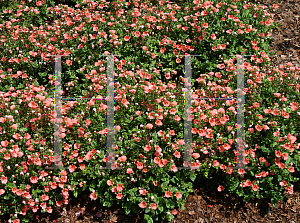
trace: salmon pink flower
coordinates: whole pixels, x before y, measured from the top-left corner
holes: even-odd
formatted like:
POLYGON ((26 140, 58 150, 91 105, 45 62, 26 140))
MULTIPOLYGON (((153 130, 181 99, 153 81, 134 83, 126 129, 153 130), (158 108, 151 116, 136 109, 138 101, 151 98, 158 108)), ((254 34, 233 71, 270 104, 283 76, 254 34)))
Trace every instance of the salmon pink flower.
POLYGON ((22 189, 18 189, 16 192, 17 195, 19 196, 23 195, 24 191, 23 193, 22 189))
POLYGON ((255 128, 257 131, 261 132, 262 131, 262 127, 260 125, 256 125, 255 128))
POLYGON ((139 193, 142 195, 146 195, 147 192, 146 189, 142 189, 144 190, 139 190, 139 193))
POLYGON ((171 108, 169 112, 171 115, 175 115, 176 113, 176 109, 172 108, 172 110, 171 108))
POLYGON ((214 160, 213 163, 214 166, 219 166, 221 164, 216 160, 214 160))
POLYGON ((34 207, 31 207, 33 212, 36 213, 37 212, 39 208, 36 206, 32 206, 34 207))
POLYGON ((171 171, 176 172, 178 171, 178 168, 174 165, 171 166, 171 171))
POLYGON ((14 124, 10 127, 16 130, 18 127, 18 125, 16 124, 14 124))
POLYGON ((169 101, 164 101, 163 103, 165 107, 169 107, 170 103, 169 101))
POLYGON ((216 39, 216 35, 215 34, 211 34, 211 39, 214 40, 216 39))
POLYGON ((85 169, 85 164, 80 164, 79 166, 81 167, 78 167, 82 170, 85 169))
POLYGON ((153 127, 153 125, 149 123, 146 125, 147 130, 148 129, 152 129, 153 127))
POLYGON ((118 158, 121 162, 126 162, 127 158, 126 156, 122 156, 118 158))
POLYGON ((6 139, 5 141, 1 141, 1 145, 4 147, 7 147, 9 143, 6 139))
POLYGON ((155 122, 156 125, 158 126, 162 126, 164 124, 160 121, 162 120, 157 119, 155 122))
POLYGON ((177 199, 181 199, 182 198, 182 194, 178 191, 178 193, 177 191, 175 195, 177 199))
POLYGON ((266 159, 264 157, 260 157, 259 160, 259 161, 263 163, 264 162, 266 162, 266 159))
POLYGON ((217 187, 218 192, 222 192, 224 189, 225 188, 221 185, 219 185, 218 189, 217 187))
POLYGON ((7 160, 11 159, 10 158, 10 153, 9 155, 8 153, 4 155, 4 159, 7 160))
POLYGON ((94 192, 90 194, 90 198, 93 200, 96 200, 97 198, 97 194, 94 192))
POLYGON ((251 185, 251 181, 250 180, 246 180, 243 184, 242 182, 242 187, 250 187, 251 185))
POLYGON ((137 37, 137 38, 142 34, 138 31, 135 32, 135 37, 137 37))
POLYGON ((42 1, 37 1, 36 4, 38 6, 42 6, 43 2, 42 4, 42 1))
POLYGON ((243 169, 238 169, 238 172, 240 175, 244 175, 245 174, 245 170, 243 169))
POLYGON ((293 144, 297 139, 297 138, 293 136, 289 133, 288 136, 288 138, 291 144, 293 144))
POLYGON ((128 168, 126 172, 128 174, 132 174, 133 173, 133 169, 132 168, 128 168))
POLYGON ((287 184, 288 183, 284 180, 283 179, 280 183, 280 186, 285 187, 287 184))
POLYGON ((118 199, 122 199, 123 195, 120 193, 118 193, 116 197, 118 199))
POLYGON ((53 182, 49 183, 51 188, 53 189, 53 190, 57 188, 57 183, 56 182, 53 182))
POLYGON ((52 207, 48 207, 47 210, 48 213, 52 213, 53 211, 52 207))
POLYGON ((38 179, 38 177, 36 176, 34 176, 30 178, 30 182, 34 184, 37 183, 38 179))
POLYGON ((294 185, 290 185, 292 186, 288 186, 284 189, 288 190, 288 192, 289 194, 293 194, 293 189, 294 185))
POLYGON ((143 169, 143 163, 142 162, 138 162, 137 164, 137 168, 140 170, 143 169))
POLYGON ((176 158, 180 158, 181 156, 180 152, 176 150, 173 154, 176 158))
POLYGON ((182 146, 184 145, 184 140, 179 140, 177 143, 182 146))
POLYGON ((172 214, 175 215, 177 215, 177 212, 175 208, 173 211, 172 209, 172 214))
POLYGON ((0 196, 4 194, 5 192, 5 190, 4 189, 0 189, 0 196))
POLYGON ((258 185, 252 185, 252 189, 255 191, 258 191, 259 188, 258 185))
POLYGON ((281 157, 281 152, 276 150, 275 152, 275 156, 279 158, 281 157))
POLYGON ((7 177, 3 176, 1 178, 1 183, 3 184, 7 184, 7 177))
POLYGON ((284 153, 282 156, 284 160, 287 160, 288 158, 288 153, 284 153))
POLYGON ((165 193, 165 197, 170 198, 172 195, 173 194, 169 191, 166 191, 165 193))
POLYGON ((294 167, 289 167, 288 170, 290 173, 294 173, 295 172, 294 167))
POLYGON ((72 65, 72 61, 70 60, 68 60, 66 61, 67 65, 71 66, 72 65))
POLYGON ((118 184, 117 187, 117 191, 119 191, 119 192, 123 190, 124 187, 123 184, 118 184))
POLYGON ((178 122, 182 119, 177 115, 175 115, 174 120, 178 122))
POLYGON ((42 194, 42 200, 45 201, 49 200, 49 195, 48 197, 45 193, 43 196, 42 194))
POLYGON ((112 186, 114 184, 112 179, 111 179, 107 181, 107 185, 110 186, 112 186))
POLYGON ((193 155, 193 158, 197 159, 201 156, 200 155, 199 153, 193 153, 192 157, 193 155))
POLYGON ((160 130, 161 131, 158 131, 157 135, 161 137, 164 136, 165 132, 164 134, 164 131, 160 130))
POLYGON ((208 28, 208 23, 202 23, 201 26, 203 28, 208 28))
POLYGON ((144 201, 142 201, 139 205, 140 208, 146 208, 147 207, 147 203, 144 201))
POLYGON ((281 95, 280 93, 274 93, 275 97, 279 98, 281 95))
POLYGON ((154 210, 158 209, 157 208, 157 204, 155 203, 151 203, 150 208, 154 210))

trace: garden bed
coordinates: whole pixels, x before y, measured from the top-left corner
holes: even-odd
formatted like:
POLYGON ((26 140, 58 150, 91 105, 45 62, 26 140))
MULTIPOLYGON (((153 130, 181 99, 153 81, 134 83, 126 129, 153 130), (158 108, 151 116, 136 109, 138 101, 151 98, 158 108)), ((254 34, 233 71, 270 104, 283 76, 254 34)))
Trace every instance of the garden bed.
MULTIPOLYGON (((285 199, 277 204, 275 208, 272 208, 269 201, 262 199, 244 203, 242 200, 225 193, 217 193, 204 187, 206 181, 196 181, 194 184, 194 194, 189 196, 186 202, 184 211, 179 211, 175 219, 171 223, 182 222, 192 222, 196 223, 205 222, 293 222, 299 222, 300 218, 299 210, 300 188, 300 183, 294 185, 294 195, 287 194, 285 199)), ((89 191, 85 191, 88 193, 81 194, 77 199, 71 194, 69 205, 55 209, 52 214, 37 212, 31 222, 74 222, 76 223, 83 222, 143 222, 143 214, 133 215, 126 216, 120 205, 116 205, 109 208, 101 206, 98 200, 92 202, 89 196, 89 191)), ((273 31, 270 55, 271 63, 273 67, 291 62, 300 68, 300 63, 299 59, 300 49, 299 27, 300 23, 300 0, 286 1, 280 0, 278 4, 279 8, 275 12, 274 21, 281 23, 280 29, 273 31), (274 51, 278 51, 276 56, 274 51)), ((270 7, 277 2, 267 0, 263 0, 258 2, 270 7)), ((0 216, 0 222, 7 222, 7 216, 0 216)))

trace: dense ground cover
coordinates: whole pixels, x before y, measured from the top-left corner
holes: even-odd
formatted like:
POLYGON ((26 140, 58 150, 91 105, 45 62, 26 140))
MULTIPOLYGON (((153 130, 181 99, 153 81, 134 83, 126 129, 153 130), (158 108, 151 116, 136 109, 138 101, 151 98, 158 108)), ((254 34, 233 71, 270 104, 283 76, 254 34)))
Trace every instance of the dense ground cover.
MULTIPOLYGON (((73 92, 72 91, 73 95, 77 95, 73 92)), ((204 73, 206 73, 205 71, 204 73)), ((80 93, 79 91, 78 93, 80 93)), ((180 70, 180 69, 179 68, 179 70, 180 70)), ((202 70, 202 72, 203 72, 203 71, 202 70)), ((86 86, 87 86, 87 85, 86 84, 86 86)))

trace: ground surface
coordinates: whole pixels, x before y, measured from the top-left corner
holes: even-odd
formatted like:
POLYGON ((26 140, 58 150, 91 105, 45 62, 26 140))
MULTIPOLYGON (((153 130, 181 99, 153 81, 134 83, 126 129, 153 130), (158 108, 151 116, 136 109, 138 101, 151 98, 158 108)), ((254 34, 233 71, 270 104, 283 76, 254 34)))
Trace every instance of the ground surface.
MULTIPOLYGON (((217 193, 204 188, 205 182, 197 182, 194 186, 194 194, 189 196, 185 204, 185 210, 179 212, 175 219, 171 223, 183 222, 187 223, 218 222, 234 222, 238 223, 249 222, 284 222, 293 223, 300 222, 300 187, 299 183, 294 186, 294 195, 287 195, 285 199, 277 204, 275 208, 272 208, 269 202, 265 200, 258 200, 244 203, 239 199, 224 193, 217 193)), ((76 198, 70 195, 70 203, 66 207, 58 208, 51 214, 43 214, 37 213, 35 217, 30 221, 33 223, 44 222, 68 222, 73 223, 89 222, 93 223, 98 222, 120 222, 141 223, 143 218, 143 214, 126 216, 120 206, 114 206, 110 208, 104 207, 97 201, 91 201, 87 194, 83 194, 76 198)), ((271 49, 269 57, 272 59, 272 66, 291 62, 300 68, 299 53, 300 55, 300 39, 299 35, 300 19, 300 0, 280 0, 278 4, 279 8, 275 12, 275 21, 281 23, 280 30, 273 30, 271 49), (277 49, 277 55, 273 55, 277 49)), ((269 7, 276 1, 267 0, 257 1, 269 7)), ((0 222, 7 222, 7 218, 0 217, 0 222)))

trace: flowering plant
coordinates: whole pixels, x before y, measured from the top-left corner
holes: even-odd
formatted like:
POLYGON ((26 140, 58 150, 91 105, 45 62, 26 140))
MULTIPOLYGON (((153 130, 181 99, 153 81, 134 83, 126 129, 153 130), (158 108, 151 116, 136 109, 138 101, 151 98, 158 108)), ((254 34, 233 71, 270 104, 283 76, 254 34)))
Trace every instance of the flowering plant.
POLYGON ((107 207, 114 202, 121 203, 127 213, 144 211, 147 222, 164 219, 171 220, 177 213, 178 208, 184 209, 184 202, 192 190, 194 179, 209 178, 217 174, 223 177, 213 179, 212 184, 219 192, 225 190, 243 197, 247 200, 256 197, 269 197, 274 205, 281 199, 284 191, 293 193, 293 184, 297 179, 293 173, 299 170, 299 142, 296 131, 300 129, 299 116, 299 85, 296 81, 298 69, 290 63, 269 70, 268 44, 271 28, 276 27, 264 7, 235 1, 210 1, 202 2, 196 0, 175 4, 159 1, 99 3, 95 2, 77 1, 76 10, 62 5, 51 7, 45 1, 16 3, 4 10, 5 16, 0 27, 6 35, 1 36, 1 47, 7 48, 2 55, 0 115, 0 153, 1 163, 0 206, 4 213, 9 213, 14 222, 29 222, 33 212, 52 212, 52 207, 68 204, 69 193, 79 194, 88 188, 91 199, 99 199, 107 207), (106 140, 108 131, 105 123, 107 106, 105 101, 93 99, 87 101, 63 102, 62 136, 63 140, 62 164, 69 169, 56 170, 45 169, 54 163, 53 139, 55 115, 53 99, 54 91, 53 60, 48 55, 62 55, 63 89, 72 97, 84 96, 105 99, 107 83, 106 73, 107 69, 106 57, 100 57, 101 53, 123 56, 114 56, 115 70, 115 146, 114 151, 116 159, 114 165, 123 169, 100 169, 106 165, 106 140), (231 169, 237 161, 235 136, 236 124, 236 102, 232 100, 220 101, 197 99, 203 96, 230 98, 236 96, 236 71, 235 60, 228 55, 243 54, 252 54, 251 61, 243 63, 246 83, 245 93, 245 165, 253 169, 231 169), (201 57, 191 58, 193 71, 192 78, 196 81, 192 88, 193 147, 191 169, 177 170, 184 164, 184 82, 183 78, 184 58, 180 58, 181 51, 186 55, 199 53, 201 57), (53 24, 39 24, 43 15, 47 15, 54 20, 53 24), (284 95, 296 97, 289 100, 284 95))

